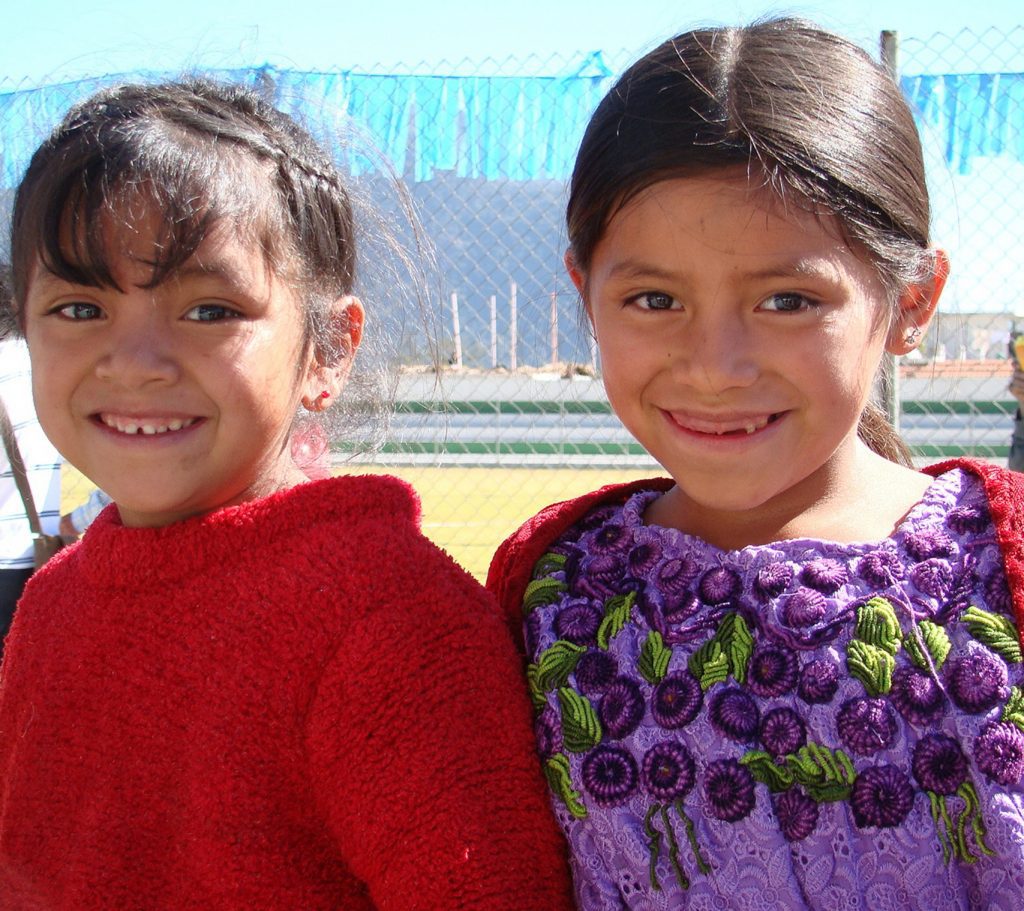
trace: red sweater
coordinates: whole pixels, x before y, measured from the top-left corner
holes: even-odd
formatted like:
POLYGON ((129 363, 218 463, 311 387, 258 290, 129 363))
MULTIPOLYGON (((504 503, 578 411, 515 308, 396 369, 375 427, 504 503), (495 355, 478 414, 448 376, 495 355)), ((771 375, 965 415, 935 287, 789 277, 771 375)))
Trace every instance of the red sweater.
POLYGON ((125 529, 110 507, 82 540, 32 579, 19 608, 0 675, 0 909, 26 909, 228 909, 302 911, 321 909, 569 909, 572 903, 562 841, 551 815, 533 745, 529 707, 513 647, 488 594, 418 532, 418 504, 409 488, 393 478, 362 477, 325 480, 164 528, 125 529))
MULTIPOLYGON (((501 544, 490 565, 487 586, 498 598, 510 630, 522 647, 522 605, 524 592, 531 579, 535 564, 553 542, 593 508, 604 503, 623 503, 634 493, 643 489, 669 490, 675 482, 668 478, 656 478, 605 487, 572 500, 552 504, 529 520, 501 544)), ((928 467, 925 472, 934 476, 958 467, 978 475, 983 481, 1003 557, 1021 641, 1024 646, 1024 475, 972 460, 954 459, 928 467)))

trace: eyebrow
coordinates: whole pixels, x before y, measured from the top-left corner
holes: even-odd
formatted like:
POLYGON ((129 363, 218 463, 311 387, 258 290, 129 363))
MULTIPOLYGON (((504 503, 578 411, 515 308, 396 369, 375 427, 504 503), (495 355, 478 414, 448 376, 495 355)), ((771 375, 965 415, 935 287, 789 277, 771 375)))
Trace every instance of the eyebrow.
MULTIPOLYGON (((744 279, 754 281, 809 278, 835 285, 840 283, 834 265, 828 260, 811 260, 803 259, 785 260, 767 267, 743 273, 744 279)), ((642 260, 629 258, 619 261, 610 268, 608 274, 610 278, 627 279, 643 279, 659 281, 686 281, 687 275, 682 271, 666 269, 642 260)))

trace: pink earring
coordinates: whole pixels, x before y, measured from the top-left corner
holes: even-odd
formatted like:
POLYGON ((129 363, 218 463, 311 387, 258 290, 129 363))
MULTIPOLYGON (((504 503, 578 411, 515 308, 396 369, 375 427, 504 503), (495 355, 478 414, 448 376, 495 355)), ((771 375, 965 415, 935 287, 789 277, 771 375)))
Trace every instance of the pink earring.
POLYGON ((325 390, 320 393, 319 397, 321 400, 325 400, 329 398, 330 398, 330 393, 326 390, 325 390))

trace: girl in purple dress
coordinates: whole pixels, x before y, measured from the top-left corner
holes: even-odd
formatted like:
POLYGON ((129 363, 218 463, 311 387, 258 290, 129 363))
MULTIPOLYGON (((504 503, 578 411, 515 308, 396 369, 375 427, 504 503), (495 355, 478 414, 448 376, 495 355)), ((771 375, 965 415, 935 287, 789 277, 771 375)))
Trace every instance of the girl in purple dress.
POLYGON ((930 245, 928 200, 919 140, 911 113, 892 77, 855 45, 806 23, 779 19, 744 28, 695 30, 668 41, 631 66, 596 110, 581 146, 568 201, 568 267, 596 336, 611 407, 671 478, 608 489, 545 510, 501 547, 489 582, 523 624, 542 760, 573 859, 578 904, 582 909, 773 908, 1017 909, 1024 897, 1024 688, 1019 631, 1024 599, 1023 492, 1011 472, 964 460, 919 472, 869 397, 883 356, 911 352, 930 322, 947 274, 947 257, 930 245))

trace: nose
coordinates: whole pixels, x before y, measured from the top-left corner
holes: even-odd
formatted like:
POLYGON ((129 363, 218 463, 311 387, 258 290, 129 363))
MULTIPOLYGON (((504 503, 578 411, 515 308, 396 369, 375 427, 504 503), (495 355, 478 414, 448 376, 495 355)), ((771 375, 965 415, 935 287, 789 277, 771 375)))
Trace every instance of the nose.
POLYGON ((153 384, 171 384, 179 377, 179 365, 166 327, 162 326, 157 308, 145 305, 137 314, 121 315, 107 333, 106 348, 96 365, 97 376, 101 379, 119 384, 127 388, 140 388, 153 384))
POLYGON ((699 391, 716 395, 735 388, 748 387, 755 382, 759 374, 756 343, 750 328, 741 317, 718 313, 711 313, 698 317, 687 324, 679 326, 671 340, 668 356, 673 361, 672 368, 680 381, 699 391))

